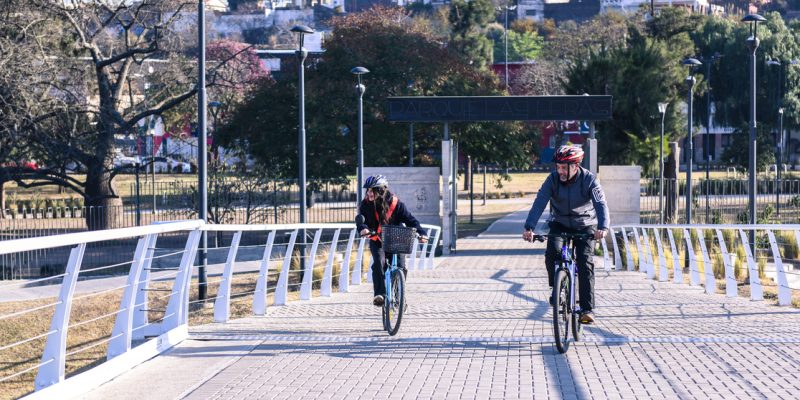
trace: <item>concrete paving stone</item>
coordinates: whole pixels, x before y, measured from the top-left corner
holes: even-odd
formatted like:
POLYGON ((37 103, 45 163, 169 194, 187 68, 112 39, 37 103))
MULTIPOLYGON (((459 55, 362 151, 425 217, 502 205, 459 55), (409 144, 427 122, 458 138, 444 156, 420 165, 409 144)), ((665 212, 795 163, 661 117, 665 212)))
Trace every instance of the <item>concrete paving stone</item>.
MULTIPOLYGON (((597 323, 584 329, 582 342, 572 344, 567 354, 558 354, 552 343, 552 327, 542 246, 520 242, 517 232, 493 232, 479 237, 459 240, 456 254, 437 260, 437 269, 409 272, 407 291, 412 304, 396 337, 390 337, 380 328, 380 312, 370 305, 371 285, 352 285, 350 293, 268 308, 266 317, 251 317, 190 328, 190 339, 164 355, 147 362, 84 396, 89 399, 154 397, 159 398, 221 399, 322 397, 371 399, 380 397, 464 399, 471 398, 619 398, 790 398, 800 389, 800 311, 706 293, 700 288, 648 280, 641 272, 596 270, 597 323), (154 376, 169 376, 174 388, 151 383, 154 376)), ((525 218, 522 213, 509 216, 509 220, 525 218)))

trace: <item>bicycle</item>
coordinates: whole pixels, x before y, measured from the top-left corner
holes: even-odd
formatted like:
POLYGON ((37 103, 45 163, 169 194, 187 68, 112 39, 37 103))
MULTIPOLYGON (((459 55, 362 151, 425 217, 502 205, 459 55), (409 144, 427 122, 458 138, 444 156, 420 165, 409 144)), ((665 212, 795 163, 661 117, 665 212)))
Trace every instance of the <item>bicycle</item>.
POLYGON ((579 341, 582 333, 582 324, 578 321, 581 310, 576 297, 577 292, 576 287, 578 273, 574 255, 574 239, 586 239, 595 237, 590 234, 582 234, 560 233, 562 234, 533 235, 533 241, 545 242, 545 238, 559 238, 563 239, 561 251, 561 260, 557 261, 555 272, 555 280, 551 299, 556 299, 553 303, 553 327, 556 346, 560 353, 564 353, 568 350, 570 325, 574 341, 579 341))
MULTIPOLYGON (((398 266, 398 255, 410 254, 419 236, 414 228, 392 225, 381 226, 381 239, 384 252, 392 254, 392 259, 384 273, 386 292, 382 309, 383 328, 392 336, 396 335, 399 329, 406 306, 405 299, 405 274, 398 266)), ((357 215, 356 224, 361 226, 364 222, 363 215, 357 215)), ((370 231, 366 236, 375 236, 375 231, 370 231)))

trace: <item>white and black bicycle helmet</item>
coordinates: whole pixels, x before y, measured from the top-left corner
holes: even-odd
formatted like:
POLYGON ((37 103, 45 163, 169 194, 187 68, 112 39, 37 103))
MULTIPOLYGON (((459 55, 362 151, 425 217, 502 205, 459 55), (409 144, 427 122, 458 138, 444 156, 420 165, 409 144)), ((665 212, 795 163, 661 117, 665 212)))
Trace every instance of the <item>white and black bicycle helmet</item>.
POLYGON ((388 181, 386 177, 382 175, 377 175, 375 176, 369 176, 365 181, 363 185, 363 189, 370 189, 378 187, 382 187, 384 188, 388 187, 388 181))

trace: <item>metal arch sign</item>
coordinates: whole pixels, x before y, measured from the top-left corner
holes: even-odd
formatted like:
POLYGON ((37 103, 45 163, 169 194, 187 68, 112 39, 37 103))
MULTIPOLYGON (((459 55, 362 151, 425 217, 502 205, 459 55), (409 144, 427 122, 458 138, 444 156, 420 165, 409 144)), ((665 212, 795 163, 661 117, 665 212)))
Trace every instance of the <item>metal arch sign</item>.
POLYGON ((466 122, 489 121, 541 121, 574 120, 595 121, 612 119, 612 97, 608 95, 600 95, 594 96, 579 95, 575 96, 474 96, 388 97, 388 120, 395 122, 466 122))

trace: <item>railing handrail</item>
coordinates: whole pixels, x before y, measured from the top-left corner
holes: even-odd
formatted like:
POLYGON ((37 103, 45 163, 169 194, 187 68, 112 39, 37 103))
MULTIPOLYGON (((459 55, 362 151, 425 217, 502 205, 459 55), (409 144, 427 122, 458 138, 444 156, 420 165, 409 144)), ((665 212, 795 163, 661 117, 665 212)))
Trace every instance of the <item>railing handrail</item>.
POLYGON ((800 224, 617 224, 612 226, 612 228, 638 228, 677 229, 693 229, 697 228, 702 229, 723 229, 764 230, 800 230, 800 224))
POLYGON ((67 234, 0 241, 0 255, 59 247, 100 242, 104 241, 138 237, 146 235, 200 229, 205 224, 200 220, 188 220, 184 221, 168 222, 144 226, 72 233, 67 234))
MULTIPOLYGON (((253 314, 265 315, 269 277, 279 274, 273 294, 273 303, 279 305, 288 302, 289 274, 301 271, 291 269, 295 246, 304 245, 307 252, 298 256, 306 261, 300 291, 300 300, 309 300, 314 297, 313 286, 319 283, 321 296, 332 296, 334 263, 339 264, 338 280, 340 292, 347 292, 349 284, 358 285, 363 282, 365 249, 368 238, 357 236, 355 223, 226 225, 209 224, 199 219, 174 222, 161 222, 146 226, 77 233, 4 241, 0 242, 0 255, 51 248, 72 246, 64 273, 47 279, 61 279, 56 302, 9 314, 0 318, 12 318, 43 309, 55 307, 49 328, 45 333, 8 343, 0 343, 0 349, 9 349, 32 341, 47 338, 39 364, 6 376, 0 376, 0 383, 36 369, 35 390, 29 398, 71 397, 80 395, 95 385, 101 384, 130 368, 171 348, 188 337, 190 289, 199 283, 191 283, 202 230, 235 232, 227 251, 227 258, 217 294, 214 299, 214 322, 226 322, 230 317, 231 298, 242 293, 233 293, 237 255, 243 232, 259 231, 269 233, 264 246, 255 290, 247 292, 253 294, 253 314), (126 284, 75 298, 75 291, 80 273, 109 268, 81 269, 87 244, 126 238, 138 239, 128 273, 126 284), (70 324, 72 303, 76 300, 117 290, 123 291, 118 310, 70 324), (67 335, 72 328, 113 317, 115 321, 111 335, 102 341, 67 353, 67 335), (69 379, 65 379, 66 357, 81 352, 108 342, 107 360, 115 359, 113 365, 99 364, 69 379), (156 255, 156 243, 160 233, 187 232, 183 251, 156 255), (270 273, 275 237, 279 231, 291 231, 291 236, 285 250, 280 253, 283 259, 281 271, 270 273), (172 289, 153 289, 148 286, 153 280, 152 271, 175 270, 168 277, 173 278, 172 289), (148 293, 151 289, 172 292, 156 299, 167 299, 166 309, 148 309, 148 293), (182 254, 179 264, 175 259, 168 268, 154 267, 154 259, 182 254), (313 245, 309 246, 305 238, 296 238, 301 230, 314 231, 313 245), (147 314, 152 311, 163 312, 163 316, 154 321, 147 314), (324 230, 333 231, 333 238, 322 240, 324 230), (315 271, 323 271, 323 279, 313 279, 315 271), (350 268, 352 253, 356 253, 352 274, 350 268), (339 244, 346 248, 340 258, 336 257, 341 248, 339 244), (146 340, 136 347, 133 340, 146 340)), ((425 224, 432 242, 418 244, 409 256, 408 271, 434 268, 433 260, 441 230, 439 226, 425 224)))

